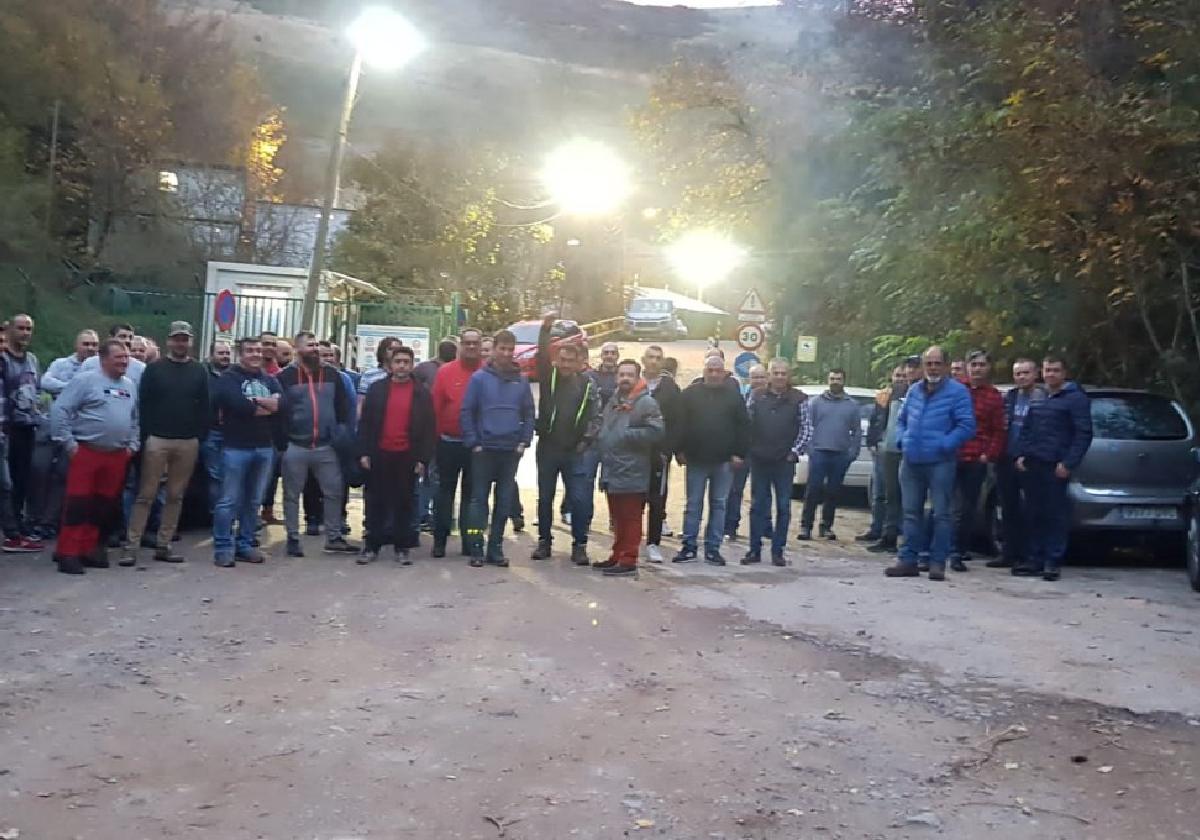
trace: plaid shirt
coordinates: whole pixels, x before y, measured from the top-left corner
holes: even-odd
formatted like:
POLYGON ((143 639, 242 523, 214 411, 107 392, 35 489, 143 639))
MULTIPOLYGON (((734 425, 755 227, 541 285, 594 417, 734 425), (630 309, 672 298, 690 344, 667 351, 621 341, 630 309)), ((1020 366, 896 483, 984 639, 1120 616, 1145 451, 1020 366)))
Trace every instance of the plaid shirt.
POLYGON ((978 462, 985 454, 989 462, 996 464, 1004 454, 1006 441, 1004 400, 998 389, 989 384, 977 387, 966 382, 971 398, 976 422, 976 435, 961 447, 958 453, 958 462, 978 462))

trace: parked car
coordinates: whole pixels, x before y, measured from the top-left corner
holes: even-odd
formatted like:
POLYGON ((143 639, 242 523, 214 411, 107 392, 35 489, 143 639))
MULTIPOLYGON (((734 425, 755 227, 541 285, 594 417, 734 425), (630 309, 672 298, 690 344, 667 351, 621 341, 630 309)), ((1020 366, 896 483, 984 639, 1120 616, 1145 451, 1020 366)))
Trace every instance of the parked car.
MULTIPOLYGON (((509 331, 513 332, 516 338, 515 360, 524 375, 532 382, 536 381, 536 360, 537 344, 542 321, 529 320, 515 323, 508 327, 509 331)), ((556 352, 558 347, 564 344, 571 344, 583 347, 587 347, 587 334, 576 321, 569 320, 556 320, 552 326, 550 347, 552 354, 556 352)))
MULTIPOLYGON (((863 445, 856 460, 850 465, 845 478, 845 487, 868 492, 872 478, 874 466, 873 458, 865 443, 868 426, 875 404, 875 389, 847 386, 844 391, 859 404, 862 425, 863 445)), ((798 463, 794 481, 793 498, 801 498, 807 483, 809 466, 808 455, 803 455, 798 463)), ((811 400, 828 390, 824 385, 801 385, 800 390, 807 394, 811 400)))
MULTIPOLYGON (((1186 560, 1188 576, 1192 587, 1195 591, 1200 592, 1200 476, 1193 483, 1188 495, 1186 505, 1187 530, 1186 541, 1186 560)), ((1194 449, 1193 452, 1200 462, 1200 450, 1194 449)))
MULTIPOLYGON (((1121 543, 1142 543, 1177 558, 1189 539, 1188 550, 1194 552, 1196 522, 1197 464, 1194 447, 1195 430, 1181 405, 1172 399, 1145 391, 1111 388, 1088 387, 1094 434, 1092 446, 1070 480, 1069 490, 1072 506, 1071 534, 1073 542, 1101 537, 1105 546, 1121 543)), ((999 544, 1001 514, 994 485, 989 478, 981 512, 983 543, 999 544)), ((1189 555, 1189 567, 1200 564, 1189 555)))
MULTIPOLYGON (((668 341, 678 340, 681 322, 673 301, 665 298, 639 297, 632 299, 625 310, 624 334, 631 340, 650 339, 668 341)), ((686 337, 686 327, 683 336, 686 337)))

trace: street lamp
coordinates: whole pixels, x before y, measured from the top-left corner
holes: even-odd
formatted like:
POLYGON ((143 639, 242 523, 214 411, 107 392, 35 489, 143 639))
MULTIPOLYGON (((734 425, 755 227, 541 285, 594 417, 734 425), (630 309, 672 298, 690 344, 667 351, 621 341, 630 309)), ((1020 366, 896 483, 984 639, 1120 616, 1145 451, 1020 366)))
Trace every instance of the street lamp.
POLYGON ((310 330, 314 327, 316 302, 325 261, 325 252, 332 210, 337 200, 348 132, 363 64, 382 70, 395 70, 407 63, 426 48, 426 42, 419 32, 398 13, 384 7, 373 7, 364 10, 347 31, 347 37, 355 49, 344 93, 337 132, 331 152, 301 318, 303 329, 310 330))
POLYGON ((541 173, 541 180, 560 211, 568 214, 593 216, 609 214, 617 210, 631 192, 631 180, 628 167, 614 151, 600 142, 579 137, 563 145, 549 155, 541 173))
POLYGON ((704 291, 707 287, 724 282, 733 271, 741 265, 746 256, 746 250, 725 236, 710 230, 688 232, 666 248, 666 255, 670 264, 683 281, 697 287, 699 300, 703 301, 704 291))

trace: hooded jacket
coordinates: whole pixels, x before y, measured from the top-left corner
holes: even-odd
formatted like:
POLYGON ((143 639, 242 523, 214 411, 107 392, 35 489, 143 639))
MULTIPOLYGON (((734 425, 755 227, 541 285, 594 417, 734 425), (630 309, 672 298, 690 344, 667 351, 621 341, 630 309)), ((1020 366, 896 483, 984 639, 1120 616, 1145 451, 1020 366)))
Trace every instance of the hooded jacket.
POLYGON ((857 402, 847 394, 836 396, 827 390, 817 397, 809 401, 808 409, 812 432, 809 450, 844 453, 852 460, 858 457, 862 441, 862 427, 861 412, 857 402))
POLYGON ((1074 471, 1082 461, 1092 443, 1093 433, 1089 396, 1075 383, 1069 380, 1056 394, 1046 390, 1043 399, 1032 401, 1021 429, 1016 456, 1054 464, 1061 463, 1069 470, 1074 471))
POLYGON ((462 404, 460 418, 463 444, 471 450, 477 446, 494 451, 514 451, 519 445, 528 446, 532 440, 534 428, 534 404, 529 383, 516 367, 503 371, 490 362, 471 376, 462 404))
POLYGON ((975 434, 976 427, 973 406, 965 385, 947 376, 930 392, 928 380, 922 380, 908 389, 898 420, 898 441, 905 461, 915 464, 935 463, 954 460, 959 448, 975 434))
POLYGON ((540 448, 548 446, 559 452, 581 451, 593 442, 599 429, 602 404, 596 379, 591 374, 579 373, 571 377, 563 377, 551 363, 550 325, 544 322, 539 332, 538 348, 535 362, 539 389, 538 413, 536 427, 540 448))
POLYGON ((665 436, 665 424, 658 402, 646 392, 644 382, 639 382, 628 398, 623 398, 618 390, 605 406, 597 442, 601 457, 601 489, 612 494, 647 493, 650 487, 652 455, 665 436))

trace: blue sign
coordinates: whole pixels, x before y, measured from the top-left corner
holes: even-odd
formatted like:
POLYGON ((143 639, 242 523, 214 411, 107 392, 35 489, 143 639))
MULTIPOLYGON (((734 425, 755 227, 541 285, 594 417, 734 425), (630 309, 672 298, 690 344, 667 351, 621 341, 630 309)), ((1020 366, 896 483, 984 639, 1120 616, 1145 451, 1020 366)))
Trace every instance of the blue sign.
POLYGON ((757 364, 761 363, 760 357, 756 354, 752 352, 746 351, 737 356, 734 363, 734 371, 739 378, 744 380, 748 379, 750 368, 757 364))
POLYGON ((219 293, 214 304, 214 320, 219 330, 223 332, 229 332, 235 323, 237 311, 236 301, 232 292, 227 289, 219 293))

